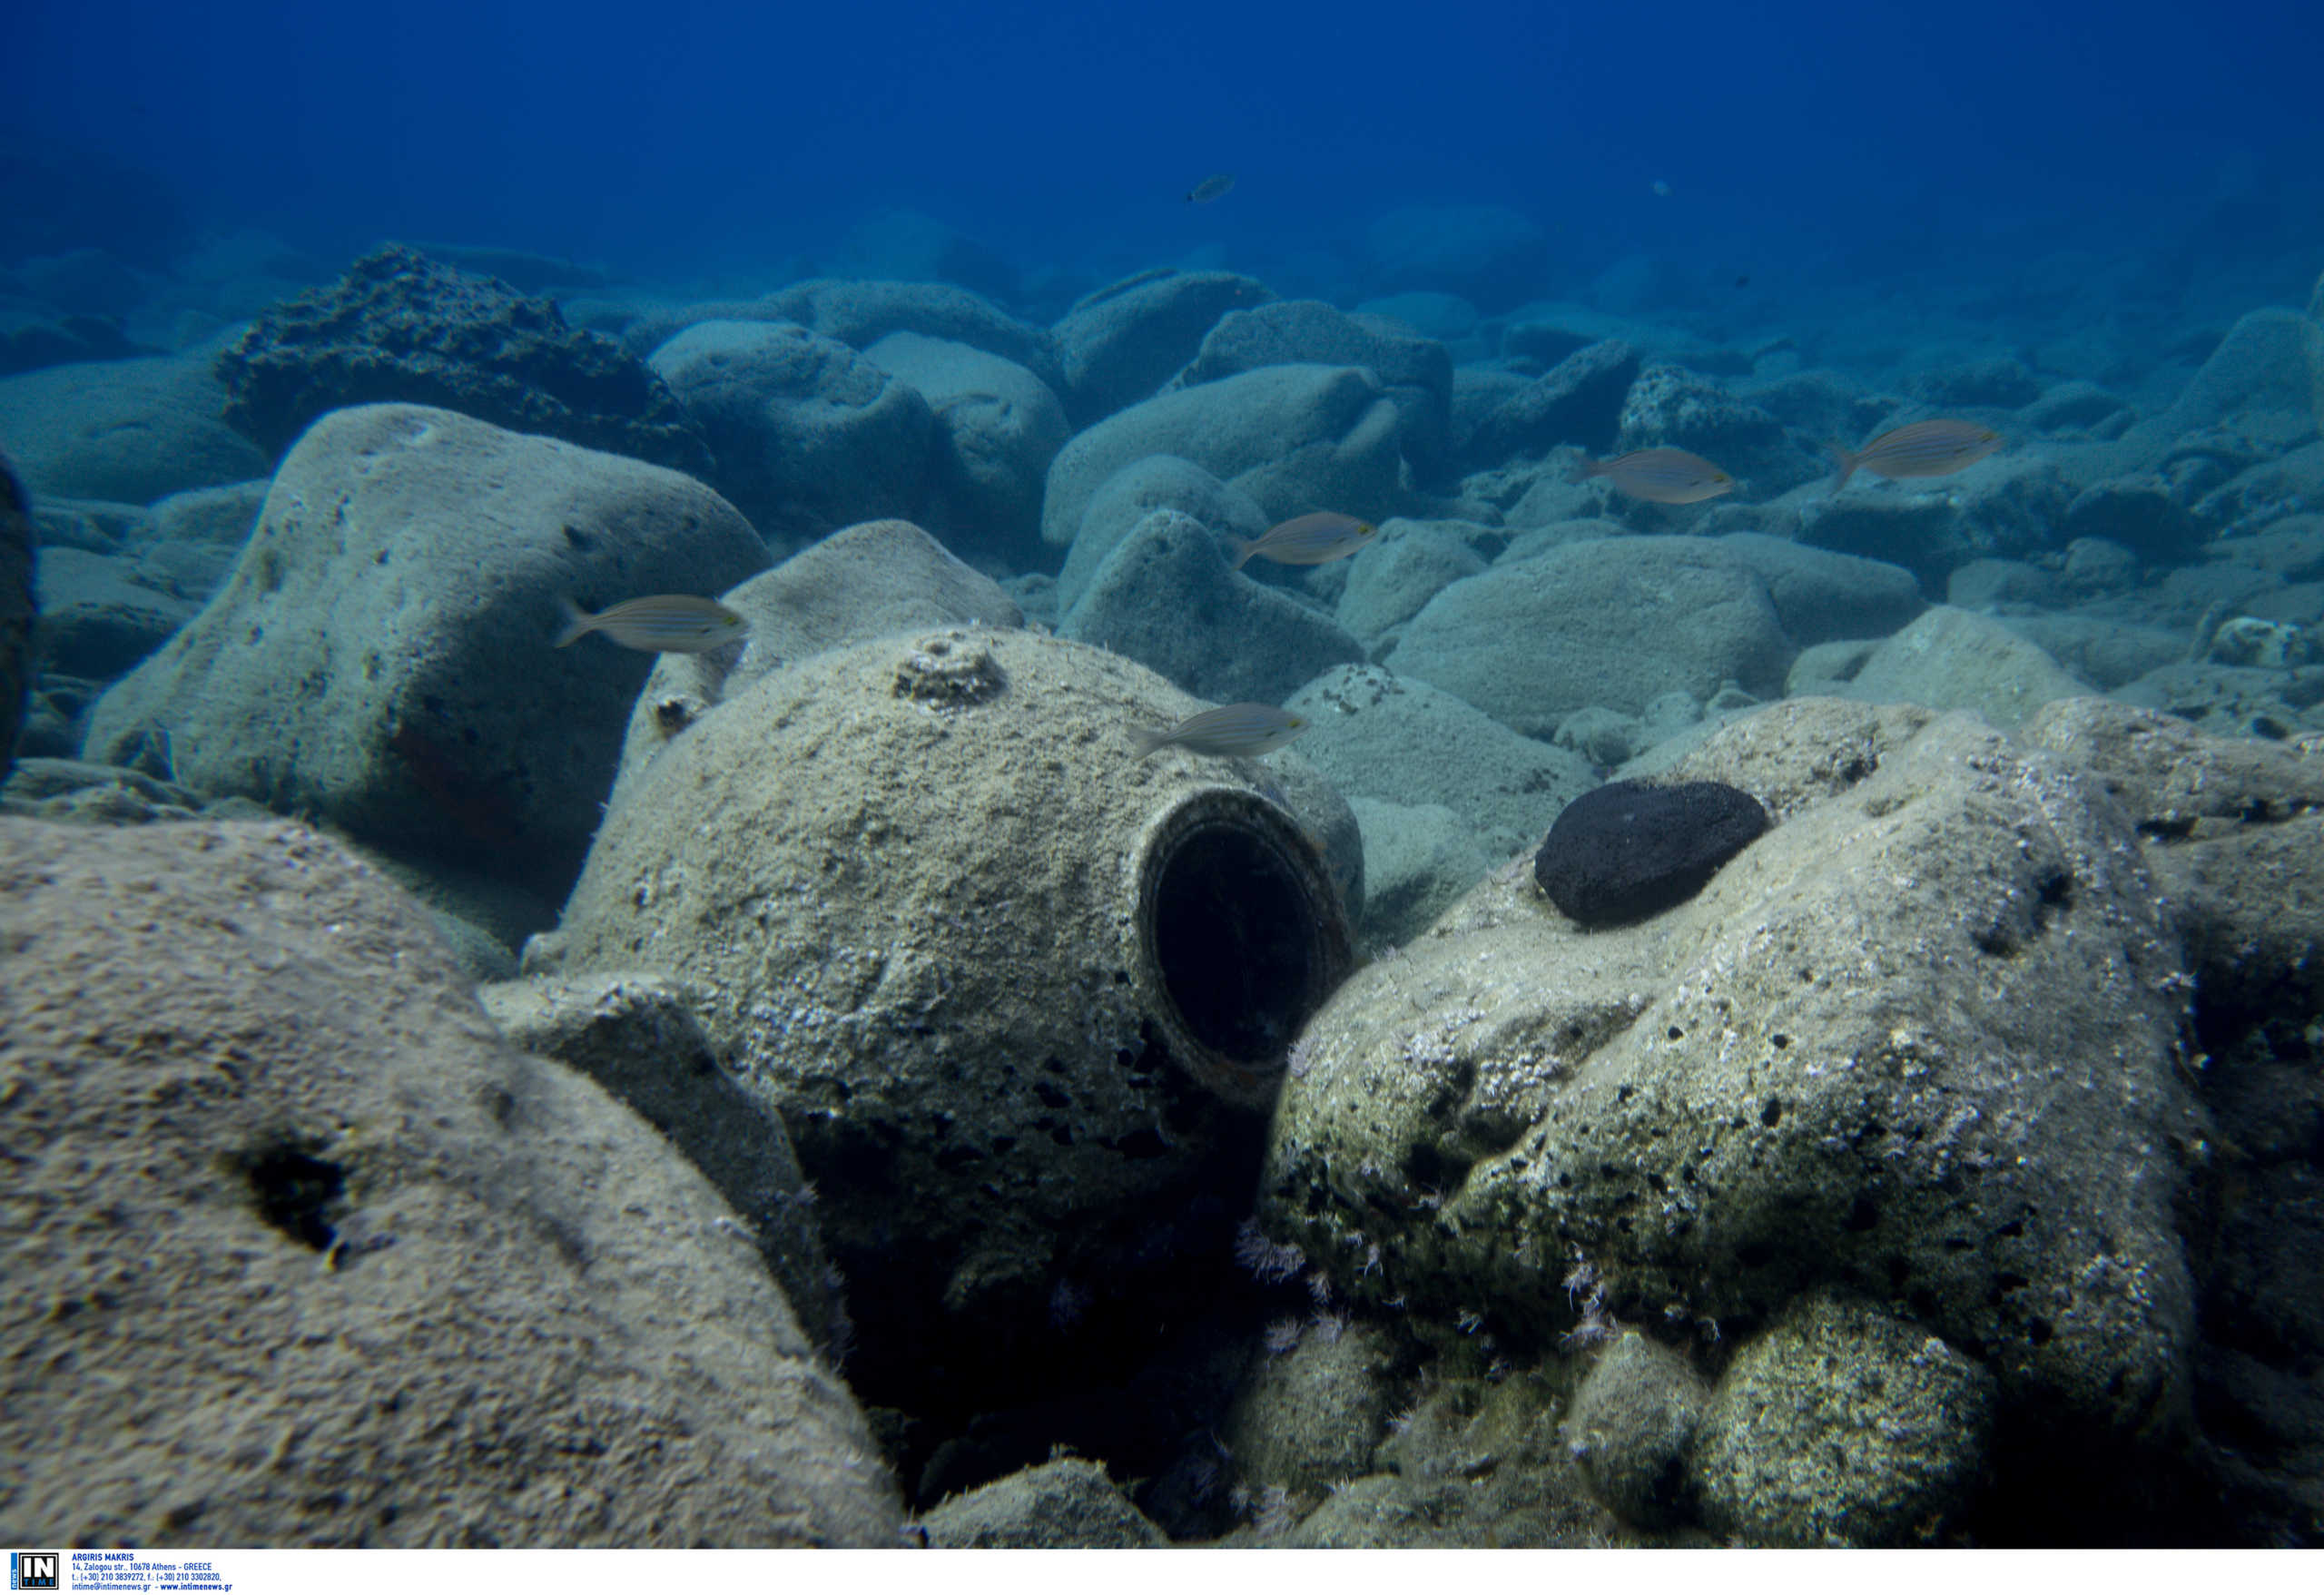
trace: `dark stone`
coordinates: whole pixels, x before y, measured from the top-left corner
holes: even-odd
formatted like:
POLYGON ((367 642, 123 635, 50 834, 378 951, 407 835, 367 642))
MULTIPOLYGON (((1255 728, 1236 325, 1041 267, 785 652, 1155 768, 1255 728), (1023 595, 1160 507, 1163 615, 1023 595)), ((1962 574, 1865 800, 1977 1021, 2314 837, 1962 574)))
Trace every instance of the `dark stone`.
POLYGON ((1563 914, 1586 926, 1625 924, 1650 917, 1693 897, 1720 867, 1768 828, 1768 817, 1756 800, 1738 788, 1709 781, 1662 786, 1628 780, 1610 783, 1573 801, 1560 813, 1535 858, 1535 881, 1563 914))
POLYGON ((503 282, 454 270, 403 245, 388 245, 354 263, 338 283, 298 295, 264 311, 236 346, 219 357, 216 370, 228 390, 227 422, 279 458, 310 423, 330 410, 371 402, 408 402, 445 408, 515 431, 546 436, 703 476, 713 471, 710 451, 660 379, 611 338, 569 327, 554 301, 521 295, 503 282))
POLYGON ((25 493, 5 457, 0 457, 0 780, 6 776, 23 720, 31 665, 30 647, 35 612, 33 582, 34 532, 25 493))
POLYGON ((0 331, 0 377, 56 365, 135 358, 165 352, 131 341, 117 320, 97 315, 68 314, 54 320, 31 320, 0 331))

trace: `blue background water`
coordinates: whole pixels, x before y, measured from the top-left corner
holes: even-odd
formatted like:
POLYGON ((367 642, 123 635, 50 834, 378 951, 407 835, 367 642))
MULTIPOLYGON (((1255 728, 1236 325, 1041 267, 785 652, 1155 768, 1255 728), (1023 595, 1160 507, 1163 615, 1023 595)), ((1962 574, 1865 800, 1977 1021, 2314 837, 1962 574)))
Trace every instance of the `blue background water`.
POLYGON ((1024 268, 1139 263, 1189 255, 1256 272, 1350 250, 1374 217, 1403 203, 1473 201, 1513 205, 1548 228, 1565 288, 1640 249, 1756 274, 1764 290, 1942 263, 2003 270, 2017 252, 2060 241, 2222 249, 2324 236, 2323 21, 2312 1, 2010 4, 1579 6, 1510 4, 1068 5, 1031 3, 751 7, 683 0, 637 6, 498 0, 412 0, 365 8, 258 0, 186 5, 13 0, 8 122, 92 145, 168 180, 198 223, 254 223, 330 256, 390 235, 522 246, 665 275, 701 275, 825 247, 868 211, 901 204, 939 216, 1024 268), (1241 179, 1229 202, 1196 209, 1177 196, 1214 169, 1241 179))

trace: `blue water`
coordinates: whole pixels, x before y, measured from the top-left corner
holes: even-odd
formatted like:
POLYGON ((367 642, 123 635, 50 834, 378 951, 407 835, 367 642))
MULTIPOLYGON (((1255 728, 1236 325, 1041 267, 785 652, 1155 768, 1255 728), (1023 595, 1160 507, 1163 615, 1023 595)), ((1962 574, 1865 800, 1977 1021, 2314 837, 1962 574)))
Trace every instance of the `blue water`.
POLYGON ((857 218, 891 205, 931 213, 1028 270, 1195 256, 1278 280, 1285 267, 1325 281, 1377 215, 1403 204, 1472 201, 1512 205, 1550 230, 1559 291, 1640 249, 1739 273, 1775 291, 1946 262, 2004 271, 2011 250, 2068 240, 2169 247, 2238 233, 2324 242, 2324 122, 2315 108, 2321 25, 2312 5, 2282 3, 2054 5, 1656 6, 1253 5, 747 7, 676 0, 649 7, 433 0, 361 9, 241 0, 204 6, 22 0, 11 8, 9 123, 80 143, 162 178, 200 225, 254 224, 332 259, 384 236, 497 242, 676 277, 740 270, 830 247, 857 218), (1212 170, 1239 176, 1230 201, 1197 211, 1177 196, 1212 170))

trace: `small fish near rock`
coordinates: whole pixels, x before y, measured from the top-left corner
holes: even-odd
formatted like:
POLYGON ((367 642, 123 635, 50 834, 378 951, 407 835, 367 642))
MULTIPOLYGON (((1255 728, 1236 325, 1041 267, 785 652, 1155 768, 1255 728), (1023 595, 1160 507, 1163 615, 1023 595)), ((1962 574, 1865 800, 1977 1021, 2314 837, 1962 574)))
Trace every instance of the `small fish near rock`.
POLYGON ((2005 444, 2006 438, 2000 433, 1976 423, 1955 419, 1937 418, 1910 423, 1879 435, 1853 454, 1836 442, 1830 447, 1840 469, 1833 489, 1837 495, 1855 471, 1862 469, 1892 478, 1938 477, 1956 472, 1989 456, 2005 444))
POLYGON ((688 595, 657 595, 631 599, 591 615, 568 598, 560 599, 566 625, 553 645, 566 648, 591 632, 600 633, 622 646, 643 651, 701 654, 743 638, 750 625, 745 616, 714 600, 688 595))
POLYGON ((1683 449, 1655 448, 1629 452, 1608 460, 1584 460, 1569 478, 1573 484, 1601 478, 1620 493, 1649 502, 1669 505, 1693 504, 1731 492, 1735 478, 1716 464, 1683 449))
POLYGON ((1623 779, 1584 793, 1561 812, 1534 859, 1535 881, 1561 913, 1582 925, 1597 928, 1638 922, 1676 906, 1698 893, 1721 867, 1769 827, 1767 812, 1750 794, 1721 782, 1699 782, 1662 785, 1623 779))
POLYGON ((1142 730, 1135 733, 1141 759, 1165 747, 1175 747, 1188 753, 1213 757, 1254 757, 1279 749, 1311 727, 1306 717, 1268 704, 1246 702, 1202 712, 1167 730, 1142 730))
POLYGON ((1231 568, 1239 570, 1254 556, 1289 566, 1318 566, 1353 556, 1372 542, 1379 531, 1375 525, 1337 512, 1316 512, 1285 520, 1256 540, 1236 539, 1236 554, 1231 568))

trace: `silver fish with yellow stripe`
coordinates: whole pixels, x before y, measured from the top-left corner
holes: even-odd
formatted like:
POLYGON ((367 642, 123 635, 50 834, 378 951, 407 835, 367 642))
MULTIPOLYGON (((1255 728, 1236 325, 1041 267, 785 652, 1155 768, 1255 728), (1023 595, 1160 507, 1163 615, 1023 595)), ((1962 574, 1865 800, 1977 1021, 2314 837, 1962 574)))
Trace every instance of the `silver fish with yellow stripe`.
POLYGON ((564 649, 594 631, 623 646, 644 651, 700 654, 742 638, 749 629, 746 617, 715 600, 687 595, 657 595, 630 599, 591 615, 567 597, 559 599, 566 623, 554 645, 564 649))
POLYGON ((2007 441, 2001 433, 1978 424, 1959 419, 1937 418, 1911 423, 1879 435, 1853 454, 1835 442, 1831 448, 1840 468, 1833 491, 1837 493, 1856 470, 1863 469, 1892 478, 1937 477, 1958 471, 1998 450, 2007 441))
POLYGON ((1338 512, 1315 512, 1281 522, 1256 540, 1236 539, 1237 551, 1232 568, 1238 570, 1254 556, 1289 566, 1317 566, 1354 555, 1378 535, 1374 525, 1338 512))
POLYGON ((1300 715, 1266 704, 1243 703, 1205 711, 1165 730, 1138 730, 1134 734, 1141 759, 1165 747, 1175 747, 1192 753, 1218 757, 1253 757, 1279 749, 1308 729, 1311 722, 1300 715))
POLYGON ((1696 503, 1732 491, 1733 477, 1714 463, 1683 449, 1658 448, 1632 451, 1607 460, 1584 460, 1569 480, 1575 483, 1600 478, 1626 495, 1653 503, 1681 505, 1696 503))

